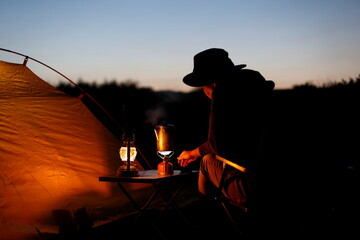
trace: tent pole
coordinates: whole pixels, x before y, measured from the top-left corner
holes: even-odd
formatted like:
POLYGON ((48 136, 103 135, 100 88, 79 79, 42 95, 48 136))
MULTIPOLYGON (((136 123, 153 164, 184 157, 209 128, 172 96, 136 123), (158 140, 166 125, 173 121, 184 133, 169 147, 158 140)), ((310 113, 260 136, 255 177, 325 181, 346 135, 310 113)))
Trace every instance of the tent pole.
POLYGON ((74 82, 63 74, 58 71, 57 70, 38 60, 23 54, 6 49, 0 48, 0 50, 8 52, 19 55, 25 57, 23 64, 24 66, 27 64, 28 60, 29 59, 39 63, 40 64, 52 70, 60 75, 67 80, 76 87, 85 95, 91 99, 102 111, 106 113, 106 114, 115 124, 120 130, 121 128, 121 127, 117 122, 106 110, 102 105, 98 102, 89 94, 74 82))

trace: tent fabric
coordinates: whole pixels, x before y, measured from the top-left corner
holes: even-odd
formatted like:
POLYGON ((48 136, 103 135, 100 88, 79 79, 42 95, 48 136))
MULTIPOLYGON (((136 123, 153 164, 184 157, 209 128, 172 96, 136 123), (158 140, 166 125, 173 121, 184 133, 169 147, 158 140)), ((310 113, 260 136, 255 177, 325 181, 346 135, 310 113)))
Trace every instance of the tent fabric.
MULTIPOLYGON (((0 61, 0 212, 0 239, 14 240, 21 239, 34 239, 38 232, 54 232, 58 231, 53 215, 54 209, 65 209, 73 213, 77 209, 85 207, 96 224, 104 223, 109 218, 114 217, 114 213, 125 213, 118 207, 122 203, 126 206, 126 200, 114 184, 97 181, 99 176, 115 174, 120 162, 118 150, 120 141, 113 136, 97 119, 79 99, 70 97, 44 81, 33 73, 30 69, 23 65, 0 61)), ((144 186, 130 186, 136 191, 144 186)))

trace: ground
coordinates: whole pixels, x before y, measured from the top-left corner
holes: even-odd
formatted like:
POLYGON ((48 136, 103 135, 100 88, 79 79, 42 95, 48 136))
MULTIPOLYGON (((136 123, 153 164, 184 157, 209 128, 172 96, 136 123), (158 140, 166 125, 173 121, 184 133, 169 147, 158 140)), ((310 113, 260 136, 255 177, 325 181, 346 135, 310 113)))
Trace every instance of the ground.
POLYGON ((165 239, 169 240, 192 239, 240 239, 244 240, 261 239, 304 239, 317 238, 321 239, 330 238, 338 238, 343 240, 352 239, 359 239, 357 220, 354 220, 351 215, 345 215, 333 212, 325 213, 321 216, 311 215, 299 218, 295 213, 289 212, 285 213, 281 212, 277 213, 272 211, 271 215, 262 216, 263 224, 255 224, 256 229, 252 231, 245 231, 244 226, 250 222, 246 215, 238 209, 234 208, 230 209, 233 214, 236 218, 239 228, 237 230, 230 222, 223 208, 217 202, 206 202, 199 200, 186 205, 179 208, 180 213, 172 209, 165 211, 158 209, 150 209, 145 215, 143 214, 135 220, 135 215, 126 217, 105 225, 90 229, 87 231, 74 233, 70 235, 53 235, 48 239, 55 240, 90 239, 97 240, 130 239, 134 240, 141 239, 165 239), (161 233, 158 232, 149 222, 147 217, 155 221, 157 227, 161 233), (157 219, 158 214, 162 215, 157 219))

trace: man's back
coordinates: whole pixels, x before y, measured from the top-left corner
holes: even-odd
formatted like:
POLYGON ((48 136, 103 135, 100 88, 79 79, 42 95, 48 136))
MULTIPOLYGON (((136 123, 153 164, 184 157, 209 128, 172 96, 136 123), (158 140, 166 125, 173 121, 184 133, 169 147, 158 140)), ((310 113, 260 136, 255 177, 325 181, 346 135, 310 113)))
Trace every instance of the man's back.
POLYGON ((272 81, 266 81, 260 73, 256 71, 248 69, 242 69, 236 71, 234 75, 218 84, 217 85, 213 95, 211 123, 210 122, 213 134, 213 143, 218 154, 223 157, 236 162, 241 165, 250 169, 258 153, 264 129, 264 124, 266 119, 268 107, 268 99, 271 95, 272 90, 274 85, 272 81))

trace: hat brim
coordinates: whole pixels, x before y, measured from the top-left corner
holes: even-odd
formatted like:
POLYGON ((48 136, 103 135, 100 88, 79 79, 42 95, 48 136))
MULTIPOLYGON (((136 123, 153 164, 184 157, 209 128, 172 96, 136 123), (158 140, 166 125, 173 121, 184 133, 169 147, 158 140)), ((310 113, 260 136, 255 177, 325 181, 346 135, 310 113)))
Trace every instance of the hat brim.
POLYGON ((189 73, 183 78, 183 82, 187 85, 193 87, 199 87, 209 85, 213 82, 208 78, 204 77, 200 77, 193 73, 189 73))
MULTIPOLYGON (((214 82, 213 75, 201 74, 196 74, 193 72, 188 74, 183 78, 183 82, 187 85, 193 87, 200 87, 209 85, 214 82)), ((246 64, 242 64, 234 66, 234 68, 242 68, 246 67, 246 64)))

